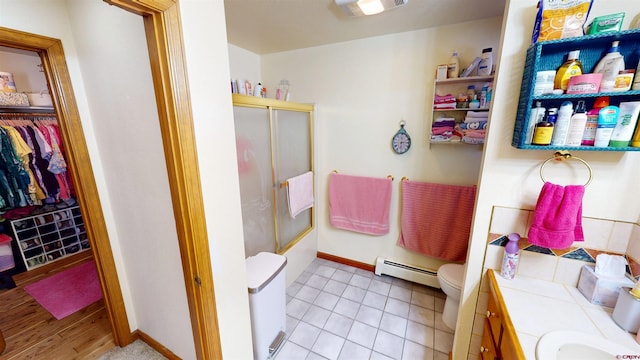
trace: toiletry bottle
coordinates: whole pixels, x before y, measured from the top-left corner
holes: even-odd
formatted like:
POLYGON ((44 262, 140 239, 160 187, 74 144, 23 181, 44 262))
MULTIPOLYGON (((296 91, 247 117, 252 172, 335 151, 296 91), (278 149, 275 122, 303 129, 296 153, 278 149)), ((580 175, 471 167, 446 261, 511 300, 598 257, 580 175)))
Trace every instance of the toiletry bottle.
POLYGON ((480 94, 480 108, 487 108, 487 96, 488 86, 486 83, 482 88, 480 94))
POLYGON ((616 125, 619 112, 619 108, 616 106, 606 106, 600 110, 595 140, 594 141, 594 147, 608 147, 611 136, 614 129, 616 125))
POLYGON ((477 95, 473 95, 473 96, 470 102, 469 103, 469 108, 472 109, 478 109, 480 106, 480 102, 477 98, 477 95))
POLYGON ((584 130, 581 145, 584 146, 593 146, 594 144, 598 121, 599 113, 600 109, 609 105, 609 96, 602 96, 604 97, 599 97, 594 101, 593 108, 587 112, 587 119, 584 130))
POLYGON ((561 89, 564 91, 566 91, 569 79, 574 76, 582 75, 583 71, 582 63, 578 59, 580 53, 580 49, 569 52, 567 60, 564 64, 563 63, 557 71, 554 81, 554 89, 561 89))
POLYGON ((482 50, 481 60, 478 67, 478 75, 481 76, 487 76, 491 74, 493 66, 493 63, 492 48, 486 48, 482 50))
POLYGON ((585 102, 581 100, 577 104, 575 112, 571 118, 569 128, 566 139, 565 144, 567 146, 580 146, 583 136, 586 124, 587 119, 585 102))
POLYGON ((468 85, 467 88, 467 93, 468 99, 472 99, 475 94, 476 96, 475 85, 468 85))
POLYGON ((486 105, 488 109, 491 105, 492 95, 493 90, 492 87, 492 83, 489 83, 487 91, 486 105))
POLYGON ((509 241, 505 246, 503 259, 501 269, 501 276, 507 279, 513 279, 517 270, 519 259, 519 247, 518 242, 520 239, 520 235, 516 233, 512 233, 507 236, 509 241))
POLYGON ((447 71, 447 78, 458 78, 459 76, 459 63, 458 52, 454 51, 449 61, 447 71))
POLYGON ((621 102, 619 105, 619 112, 617 121, 612 133, 609 144, 609 147, 627 147, 632 139, 634 131, 640 115, 640 101, 634 101, 632 102, 621 102))
POLYGON ((640 90, 640 60, 636 69, 635 75, 632 87, 632 90, 640 90))
POLYGON ((573 104, 569 101, 564 101, 560 107, 557 118, 556 122, 554 126, 553 136, 551 140, 551 146, 561 146, 565 145, 566 140, 569 129, 571 117, 573 112, 573 104))
POLYGON ((625 71, 625 65, 624 58, 619 51, 619 41, 613 41, 608 53, 599 61, 594 69, 593 73, 602 73, 603 75, 600 86, 600 92, 608 92, 613 90, 615 80, 620 71, 625 71))
POLYGON ((631 147, 640 147, 640 121, 636 124, 636 128, 630 144, 631 147))
POLYGON ((531 145, 536 145, 545 146, 550 144, 554 130, 553 122, 549 121, 553 118, 555 118, 557 109, 553 108, 550 109, 547 117, 542 121, 536 124, 532 141, 531 145))
POLYGON ((546 109, 542 107, 541 102, 537 100, 536 107, 531 110, 527 125, 525 136, 525 144, 532 144, 535 128, 537 124, 543 121, 546 111, 546 109))

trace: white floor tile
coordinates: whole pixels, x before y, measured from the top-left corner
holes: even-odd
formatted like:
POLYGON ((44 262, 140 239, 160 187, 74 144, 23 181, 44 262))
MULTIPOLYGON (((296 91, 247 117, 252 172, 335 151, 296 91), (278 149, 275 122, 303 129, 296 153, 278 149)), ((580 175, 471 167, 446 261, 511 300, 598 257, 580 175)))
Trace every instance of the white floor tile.
POLYGON ((287 341, 283 346, 281 350, 276 354, 275 360, 296 360, 305 359, 310 351, 290 341, 287 341))
POLYGON ((407 319, 385 312, 382 317, 379 328, 385 331, 390 333, 404 338, 406 333, 407 319))
POLYGON ((355 286, 359 288, 366 289, 368 288, 372 280, 371 279, 360 274, 356 273, 357 274, 354 274, 349 282, 349 285, 355 286))
POLYGON ((388 312, 401 317, 407 318, 409 311, 409 303, 404 302, 390 297, 387 301, 384 311, 388 312))
POLYGON ((332 333, 342 337, 346 338, 350 330, 354 320, 345 316, 338 314, 334 312, 330 316, 325 324, 324 329, 332 333))
POLYGON ((371 291, 367 291, 362 301, 362 304, 365 305, 378 309, 383 310, 385 307, 387 299, 387 296, 381 295, 377 293, 371 291))
POLYGON ((356 316, 356 320, 376 328, 379 326, 382 315, 382 310, 377 309, 364 305, 362 305, 359 310, 356 316))
POLYGON ((321 307, 330 311, 332 311, 336 304, 340 298, 339 296, 329 293, 325 292, 321 292, 318 296, 314 302, 314 305, 321 307))
POLYGON ((437 329, 435 330, 434 345, 434 349, 444 353, 448 353, 452 351, 454 337, 452 333, 446 332, 437 329))
POLYGON ((343 291, 342 297, 343 297, 356 302, 361 303, 366 293, 366 290, 361 288, 355 287, 357 286, 348 285, 344 292, 343 291))
POLYGON ((413 360, 417 359, 426 360, 433 360, 434 354, 434 350, 419 344, 417 344, 411 341, 405 340, 403 349, 402 360, 413 360))
POLYGON ((348 283, 353 275, 353 271, 351 272, 343 270, 345 269, 340 268, 336 270, 331 278, 336 281, 339 281, 344 283, 348 283))
POLYGON ((340 314, 353 319, 356 315, 360 307, 360 303, 347 299, 343 297, 339 299, 333 311, 336 313, 340 314))
POLYGON ((374 278, 371 282, 370 287, 369 285, 368 291, 369 291, 385 296, 385 297, 389 295, 390 287, 391 289, 391 284, 383 281, 378 280, 378 278, 374 278))
POLYGON ((389 296, 389 297, 403 301, 408 302, 410 302, 411 298, 412 291, 408 288, 393 284, 390 289, 389 296))
POLYGON ((318 338, 313 346, 312 351, 328 359, 333 360, 337 360, 339 354, 344 344, 345 340, 344 338, 330 333, 326 331, 322 331, 318 338))
POLYGON ((322 308, 314 305, 313 304, 305 314, 301 320, 304 322, 308 323, 319 328, 323 328, 325 324, 331 313, 331 311, 322 308))
POLYGON ((356 321, 355 320, 346 339, 370 349, 372 348, 375 340, 377 329, 369 325, 356 321))
POLYGON ((320 265, 317 270, 316 268, 315 274, 326 278, 331 278, 337 269, 334 267, 330 267, 325 265, 320 265))
POLYGON ((374 351, 397 360, 401 359, 404 342, 404 338, 380 330, 377 334, 373 349, 374 351))
POLYGON ((434 327, 435 323, 435 311, 433 310, 422 307, 415 305, 410 305, 409 315, 408 318, 413 321, 427 326, 434 327))
POLYGON ((338 358, 338 360, 369 360, 371 354, 371 350, 350 341, 346 341, 338 358))
POLYGON ((418 323, 412 321, 408 321, 406 335, 406 339, 422 345, 428 347, 433 348, 434 344, 434 329, 418 323))
POLYGON ((370 360, 393 360, 393 358, 386 356, 377 352, 373 351, 371 355, 371 356, 370 360))
POLYGON ((435 309, 435 299, 434 295, 422 293, 417 291, 413 291, 411 300, 411 304, 417 305, 426 308, 431 309, 435 309))
POLYGON ((329 279, 325 277, 324 277, 314 274, 309 278, 305 284, 306 285, 320 290, 324 288, 329 279))
POLYGON ((346 283, 338 281, 332 279, 327 282, 327 283, 323 289, 323 291, 328 292, 335 295, 340 296, 342 295, 347 286, 346 283))
POLYGON ((313 303, 313 302, 320 292, 318 289, 305 285, 296 293, 295 298, 305 301, 309 303, 313 303))
POLYGON ((295 298, 288 302, 286 309, 286 314, 297 319, 301 319, 309 308, 310 308, 311 304, 307 302, 295 298))
POLYGON ((311 349, 321 331, 322 330, 304 322, 300 322, 294 331, 289 338, 289 342, 290 341, 294 343, 307 349, 311 349))

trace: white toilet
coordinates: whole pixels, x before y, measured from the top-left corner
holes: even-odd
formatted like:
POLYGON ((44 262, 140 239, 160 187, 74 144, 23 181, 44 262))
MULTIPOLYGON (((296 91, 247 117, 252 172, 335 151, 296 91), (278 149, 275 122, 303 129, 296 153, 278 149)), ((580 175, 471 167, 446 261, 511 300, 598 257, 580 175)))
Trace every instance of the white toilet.
POLYGON ((460 264, 449 263, 439 267, 437 273, 437 277, 441 288, 447 297, 445 303, 442 317, 444 324, 453 330, 455 330, 458 313, 462 285, 464 274, 464 265, 460 264))

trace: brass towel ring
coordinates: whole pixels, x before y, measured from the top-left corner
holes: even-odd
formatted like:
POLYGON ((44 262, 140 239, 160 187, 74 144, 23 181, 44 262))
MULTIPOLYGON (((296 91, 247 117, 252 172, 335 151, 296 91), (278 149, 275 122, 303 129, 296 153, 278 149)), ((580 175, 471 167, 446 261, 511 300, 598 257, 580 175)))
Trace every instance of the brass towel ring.
POLYGON ((554 153, 554 155, 543 163, 540 168, 540 177, 545 184, 547 182, 543 175, 544 168, 550 161, 555 160, 559 161, 566 160, 577 160, 584 164, 587 168, 589 172, 589 177, 588 181, 583 185, 586 187, 591 183, 593 175, 592 169, 586 161, 579 157, 573 156, 569 153, 559 152, 559 151, 554 153))

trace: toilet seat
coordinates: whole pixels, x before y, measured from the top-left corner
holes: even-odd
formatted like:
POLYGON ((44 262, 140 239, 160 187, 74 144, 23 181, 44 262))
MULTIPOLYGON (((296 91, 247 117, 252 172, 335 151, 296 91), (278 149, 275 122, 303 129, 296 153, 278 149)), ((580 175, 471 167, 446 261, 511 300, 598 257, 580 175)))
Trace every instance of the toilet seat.
POLYGON ((446 264, 439 267, 437 273, 440 280, 446 283, 450 286, 461 290, 464 274, 464 265, 458 264, 446 264))

